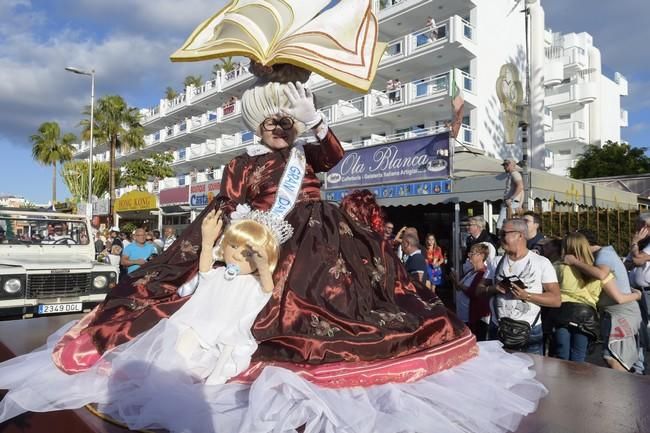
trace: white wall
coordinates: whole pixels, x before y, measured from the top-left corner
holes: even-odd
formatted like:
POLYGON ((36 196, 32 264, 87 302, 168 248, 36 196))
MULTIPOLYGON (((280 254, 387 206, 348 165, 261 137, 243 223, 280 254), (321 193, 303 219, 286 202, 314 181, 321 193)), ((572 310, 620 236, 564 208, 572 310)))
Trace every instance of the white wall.
POLYGON ((525 87, 526 62, 525 45, 525 27, 524 14, 520 12, 523 6, 522 0, 517 4, 511 0, 480 0, 472 15, 473 23, 477 29, 478 56, 472 64, 471 74, 476 77, 477 98, 484 104, 476 109, 474 126, 479 142, 479 146, 485 150, 487 155, 499 158, 513 157, 520 158, 521 154, 520 143, 506 148, 503 124, 502 108, 496 93, 496 81, 502 65, 511 62, 518 66, 520 73, 520 78, 525 87))
POLYGON ((604 145, 608 139, 615 142, 620 142, 621 136, 621 127, 620 114, 621 106, 620 89, 618 84, 603 75, 600 80, 601 86, 600 90, 599 103, 601 114, 600 142, 604 145))

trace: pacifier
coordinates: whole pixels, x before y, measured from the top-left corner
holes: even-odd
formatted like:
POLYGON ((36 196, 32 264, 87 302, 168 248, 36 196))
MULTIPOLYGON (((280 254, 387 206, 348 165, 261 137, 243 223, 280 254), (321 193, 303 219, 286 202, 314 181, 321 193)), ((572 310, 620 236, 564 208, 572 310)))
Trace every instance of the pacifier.
POLYGON ((232 280, 237 276, 239 275, 240 271, 240 267, 236 264, 227 264, 225 269, 224 278, 228 281, 232 280))

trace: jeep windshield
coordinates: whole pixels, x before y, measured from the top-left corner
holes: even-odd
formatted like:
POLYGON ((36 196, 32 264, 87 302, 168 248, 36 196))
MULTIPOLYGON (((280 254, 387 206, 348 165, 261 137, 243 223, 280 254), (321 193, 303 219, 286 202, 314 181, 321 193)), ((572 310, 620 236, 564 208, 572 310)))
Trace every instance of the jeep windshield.
POLYGON ((56 245, 65 246, 88 245, 90 241, 85 221, 77 219, 66 219, 58 217, 49 217, 46 215, 32 216, 0 215, 0 244, 21 245, 56 245))

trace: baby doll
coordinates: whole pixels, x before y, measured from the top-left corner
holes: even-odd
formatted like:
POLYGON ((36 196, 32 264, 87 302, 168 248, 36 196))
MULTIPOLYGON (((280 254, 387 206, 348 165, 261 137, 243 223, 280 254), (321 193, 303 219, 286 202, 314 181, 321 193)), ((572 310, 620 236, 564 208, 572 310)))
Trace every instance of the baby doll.
MULTIPOLYGON (((202 248, 200 256, 198 282, 190 300, 169 319, 183 329, 179 335, 176 348, 186 359, 194 375, 210 384, 222 383, 247 368, 251 357, 257 346, 250 329, 256 316, 269 300, 273 288, 272 273, 278 259, 279 241, 271 228, 255 219, 255 215, 267 219, 269 214, 258 212, 246 213, 242 219, 235 219, 226 229, 215 252, 218 260, 224 262, 225 266, 213 268, 213 247, 222 230, 221 212, 211 211, 202 222, 202 248)), ((185 285, 178 291, 181 296, 189 294, 185 285)))

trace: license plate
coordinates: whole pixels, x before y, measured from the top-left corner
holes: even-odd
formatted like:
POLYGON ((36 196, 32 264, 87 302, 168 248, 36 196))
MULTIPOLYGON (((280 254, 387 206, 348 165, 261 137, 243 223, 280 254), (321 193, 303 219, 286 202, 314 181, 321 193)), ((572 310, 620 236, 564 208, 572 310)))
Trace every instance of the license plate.
POLYGON ((66 303, 64 304, 42 304, 38 305, 38 314, 51 314, 57 313, 82 312, 82 303, 66 303))

